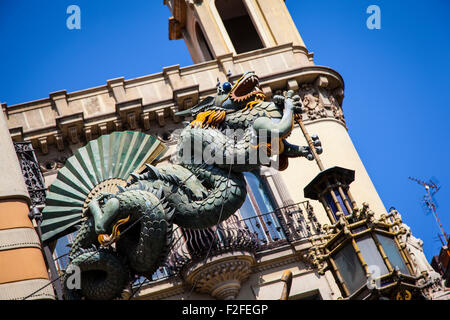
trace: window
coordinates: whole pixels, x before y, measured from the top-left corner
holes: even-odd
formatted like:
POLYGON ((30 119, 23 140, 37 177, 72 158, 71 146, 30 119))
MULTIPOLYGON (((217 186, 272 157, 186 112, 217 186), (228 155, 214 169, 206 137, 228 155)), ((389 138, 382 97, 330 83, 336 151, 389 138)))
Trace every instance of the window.
POLYGON ((215 3, 217 9, 229 36, 237 53, 241 53, 259 49, 264 47, 252 21, 242 0, 216 0, 215 3))
POLYGON ((370 235, 368 235, 361 238, 356 241, 358 248, 359 248, 365 262, 370 270, 374 272, 374 276, 381 276, 389 273, 389 272, 379 251, 373 239, 370 235), (378 270, 380 273, 376 274, 378 270), (376 267, 378 269, 376 272, 376 267))
POLYGON ((249 231, 257 233, 258 237, 264 242, 267 242, 275 241, 286 238, 285 237, 280 224, 274 212, 275 206, 265 183, 258 173, 254 172, 246 172, 244 174, 247 184, 247 196, 245 201, 239 211, 241 216, 249 230, 249 231))
POLYGON ((400 253, 394 240, 394 239, 391 238, 387 236, 379 234, 376 235, 376 236, 382 246, 385 253, 388 258, 390 263, 394 269, 397 267, 399 268, 400 272, 404 274, 409 275, 410 273, 400 253))
POLYGON ((345 282, 350 293, 351 294, 363 286, 367 280, 365 272, 351 244, 347 244, 346 246, 335 254, 333 258, 342 277, 345 282))
MULTIPOLYGON (((338 210, 339 212, 337 204, 338 202, 339 204, 342 210, 342 211, 346 216, 350 214, 339 191, 337 189, 333 188, 328 191, 325 195, 325 199, 328 205, 331 209, 333 213, 335 219, 337 220, 336 212, 337 214, 338 210), (333 192, 337 201, 337 203, 334 200, 332 196, 331 192, 333 192)), ((344 189, 343 192, 349 204, 350 202, 347 192, 344 189)))
POLYGON ((69 256, 68 256, 72 242, 73 242, 76 236, 76 232, 75 232, 62 237, 58 239, 55 248, 54 253, 55 261, 59 270, 65 270, 69 264, 69 256))

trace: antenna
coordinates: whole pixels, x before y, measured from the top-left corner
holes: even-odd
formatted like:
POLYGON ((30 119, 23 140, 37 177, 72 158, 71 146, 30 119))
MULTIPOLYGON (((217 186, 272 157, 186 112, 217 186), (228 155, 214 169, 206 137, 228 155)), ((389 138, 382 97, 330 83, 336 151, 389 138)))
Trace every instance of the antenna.
POLYGON ((437 233, 439 234, 437 234, 440 241, 443 247, 444 246, 445 246, 444 242, 441 236, 441 234, 437 233))
MULTIPOLYGON (((416 178, 408 177, 411 180, 416 182, 424 187, 426 191, 426 195, 424 197, 424 201, 427 208, 433 213, 437 223, 439 226, 446 242, 447 244, 448 242, 448 238, 443 228, 439 218, 437 214, 435 201, 433 200, 433 196, 440 190, 440 186, 439 186, 434 182, 430 179, 429 182, 425 182, 416 178)), ((440 234, 439 237, 440 239, 440 234)))

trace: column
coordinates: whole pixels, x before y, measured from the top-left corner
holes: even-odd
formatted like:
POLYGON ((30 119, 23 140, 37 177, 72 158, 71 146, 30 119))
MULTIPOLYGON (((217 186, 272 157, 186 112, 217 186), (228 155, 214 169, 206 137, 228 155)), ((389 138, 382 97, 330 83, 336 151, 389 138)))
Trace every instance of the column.
POLYGON ((0 152, 2 156, 0 163, 0 174, 2 182, 0 188, 0 300, 22 299, 48 284, 44 289, 34 294, 26 299, 54 299, 53 287, 49 284, 48 274, 41 249, 41 243, 32 223, 28 217, 30 200, 18 160, 9 132, 4 113, 0 113, 0 152))

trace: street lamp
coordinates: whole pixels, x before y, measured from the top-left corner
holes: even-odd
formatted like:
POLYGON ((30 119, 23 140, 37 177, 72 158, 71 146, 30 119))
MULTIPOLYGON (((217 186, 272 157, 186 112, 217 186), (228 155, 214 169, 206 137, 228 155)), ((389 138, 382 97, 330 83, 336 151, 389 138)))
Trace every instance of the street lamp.
POLYGON ((406 231, 397 212, 393 210, 388 214, 376 219, 368 204, 364 203, 362 209, 358 209, 350 191, 350 184, 354 179, 354 171, 339 167, 333 167, 319 173, 304 190, 305 197, 320 201, 323 205, 331 222, 331 226, 324 226, 325 234, 311 238, 313 245, 309 255, 321 274, 330 269, 345 299, 376 299, 389 297, 393 299, 408 298, 423 298, 420 288, 416 285, 418 278, 413 276, 414 272, 406 250, 406 244, 402 243, 401 237, 406 231))

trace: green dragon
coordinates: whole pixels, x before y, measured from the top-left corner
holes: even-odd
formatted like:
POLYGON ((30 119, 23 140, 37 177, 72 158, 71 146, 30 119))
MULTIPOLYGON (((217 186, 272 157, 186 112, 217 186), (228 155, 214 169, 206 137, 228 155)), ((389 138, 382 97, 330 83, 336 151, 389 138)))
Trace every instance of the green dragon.
MULTIPOLYGON (((313 157, 309 147, 301 147, 289 144, 285 139, 290 135, 294 125, 294 116, 302 111, 300 98, 289 91, 283 96, 275 96, 272 103, 264 101, 265 97, 259 86, 259 78, 252 72, 247 72, 232 85, 228 82, 217 86, 217 95, 206 98, 193 108, 179 112, 178 116, 191 116, 195 119, 186 125, 179 137, 175 163, 155 166, 147 163, 145 171, 132 173, 125 186, 117 184, 115 192, 98 192, 86 205, 83 220, 70 223, 81 225, 69 253, 70 263, 69 268, 78 267, 81 272, 81 288, 72 288, 68 285, 69 273, 64 278, 65 295, 67 299, 113 299, 119 297, 126 286, 137 275, 151 279, 152 274, 164 263, 172 242, 172 225, 175 224, 183 228, 208 228, 225 220, 240 208, 246 197, 246 185, 243 172, 254 170, 263 165, 275 165, 269 158, 277 154, 279 161, 279 171, 287 168, 287 159, 293 157, 306 157, 311 161, 313 157)), ((48 206, 44 211, 44 219, 52 220, 52 206, 48 206)), ((316 140, 316 152, 321 153, 320 141, 316 140)), ((51 205, 57 206, 56 196, 51 196, 51 205)), ((49 221, 47 226, 53 226, 49 221)), ((59 221, 63 218, 53 219, 59 221)))

